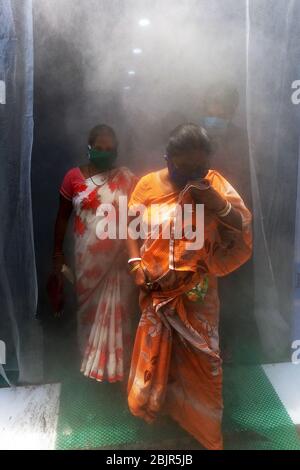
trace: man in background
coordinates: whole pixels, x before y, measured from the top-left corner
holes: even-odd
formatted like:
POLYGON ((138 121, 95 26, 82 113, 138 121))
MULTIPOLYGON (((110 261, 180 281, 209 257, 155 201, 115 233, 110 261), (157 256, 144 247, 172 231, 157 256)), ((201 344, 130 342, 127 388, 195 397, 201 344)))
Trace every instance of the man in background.
MULTIPOLYGON (((239 103, 239 95, 237 89, 229 83, 225 85, 221 83, 210 86, 206 93, 204 101, 204 116, 201 123, 205 127, 213 141, 214 151, 212 156, 211 167, 222 174, 240 194, 248 208, 252 209, 251 182, 247 130, 237 126, 233 122, 239 103)), ((252 356, 251 346, 256 334, 256 327, 253 315, 253 273, 252 262, 250 261, 233 273, 219 280, 219 293, 221 301, 220 324, 220 343, 224 362, 251 360, 252 356), (242 337, 245 332, 248 339, 242 337)))

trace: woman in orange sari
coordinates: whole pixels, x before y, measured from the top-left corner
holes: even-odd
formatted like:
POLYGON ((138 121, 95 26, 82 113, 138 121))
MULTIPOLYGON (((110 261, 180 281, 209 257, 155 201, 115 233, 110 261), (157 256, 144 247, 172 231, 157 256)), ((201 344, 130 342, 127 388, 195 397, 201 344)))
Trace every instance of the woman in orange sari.
POLYGON ((236 191, 218 172, 209 169, 210 142, 205 130, 193 124, 186 124, 178 127, 171 134, 167 148, 167 168, 147 175, 140 180, 131 196, 128 208, 132 211, 143 203, 145 207, 142 226, 146 228, 143 242, 141 246, 130 225, 128 231, 129 264, 136 283, 140 288, 140 305, 142 313, 135 340, 128 386, 128 401, 131 412, 151 424, 160 412, 168 414, 208 449, 223 449, 221 426, 223 405, 222 396, 222 362, 220 357, 218 331, 219 317, 219 306, 217 278, 235 270, 250 258, 252 246, 251 225, 251 215, 236 191), (176 235, 174 227, 178 226, 178 207, 192 207, 192 232, 185 232, 186 219, 181 223, 184 234, 181 238, 176 235), (191 245, 192 235, 199 236, 202 229, 204 238, 202 246, 191 245), (198 204, 204 205, 204 223, 200 224, 196 216, 198 204), (164 232, 167 226, 170 232, 164 232))

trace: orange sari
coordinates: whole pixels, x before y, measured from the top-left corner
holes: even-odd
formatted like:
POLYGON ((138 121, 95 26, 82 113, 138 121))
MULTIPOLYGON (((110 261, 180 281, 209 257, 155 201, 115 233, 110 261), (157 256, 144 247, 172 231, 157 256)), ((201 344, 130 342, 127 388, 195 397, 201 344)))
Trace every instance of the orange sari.
MULTIPOLYGON (((240 197, 231 185, 216 171, 211 170, 206 177, 214 188, 240 212, 243 222, 241 231, 227 225, 211 213, 205 212, 204 236, 205 242, 203 248, 196 250, 187 250, 186 240, 151 238, 149 233, 141 248, 142 265, 149 282, 155 282, 156 290, 148 294, 141 291, 140 302, 142 314, 136 336, 132 359, 128 388, 128 401, 131 412, 150 423, 154 421, 158 413, 167 413, 208 449, 223 449, 221 426, 223 405, 222 396, 222 362, 220 357, 218 331, 219 315, 219 303, 216 277, 225 275, 235 270, 250 258, 252 246, 251 223, 251 215, 240 197), (196 285, 200 297, 193 292, 196 285)), ((157 208, 151 204, 161 204, 162 210, 171 225, 175 216, 174 207, 177 202, 194 204, 189 191, 165 194, 158 171, 143 177, 137 185, 131 197, 129 207, 142 204, 148 208, 144 217, 148 219, 157 208)))

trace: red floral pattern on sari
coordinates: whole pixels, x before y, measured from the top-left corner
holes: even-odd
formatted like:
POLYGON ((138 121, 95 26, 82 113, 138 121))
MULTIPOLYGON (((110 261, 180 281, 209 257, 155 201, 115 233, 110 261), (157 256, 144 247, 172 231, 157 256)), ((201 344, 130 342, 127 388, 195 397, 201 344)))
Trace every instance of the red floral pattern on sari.
POLYGON ((123 380, 129 371, 130 350, 129 345, 131 336, 130 325, 130 317, 132 298, 135 289, 128 274, 126 262, 120 263, 125 247, 124 241, 117 239, 101 239, 102 224, 103 216, 98 209, 101 203, 114 205, 118 221, 118 202, 120 196, 129 196, 127 188, 131 188, 135 177, 125 168, 115 169, 112 173, 95 175, 92 179, 86 179, 84 183, 78 185, 73 201, 75 212, 74 230, 75 234, 76 288, 78 299, 78 326, 79 340, 82 357, 81 372, 86 376, 99 381, 115 382, 123 380), (126 345, 124 349, 124 340, 126 345))
POLYGON ((74 191, 77 195, 78 194, 87 190, 88 188, 88 186, 84 183, 76 183, 74 186, 74 191))
POLYGON ((81 236, 85 233, 86 227, 83 221, 80 216, 76 215, 75 217, 74 224, 74 230, 75 234, 81 236))
POLYGON ((83 199, 82 204, 82 209, 85 210, 90 210, 95 213, 101 202, 100 198, 98 194, 98 190, 96 189, 90 193, 87 197, 83 199))
POLYGON ((109 185, 110 190, 113 192, 117 190, 122 190, 126 192, 128 192, 130 186, 129 185, 130 183, 124 174, 119 174, 108 183, 109 185))

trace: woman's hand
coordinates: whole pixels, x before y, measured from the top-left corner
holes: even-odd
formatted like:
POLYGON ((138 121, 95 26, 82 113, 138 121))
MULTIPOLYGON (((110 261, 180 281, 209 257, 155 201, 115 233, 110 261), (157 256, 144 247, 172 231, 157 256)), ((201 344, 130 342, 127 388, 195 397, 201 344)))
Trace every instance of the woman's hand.
POLYGON ((146 291, 150 290, 147 287, 147 280, 144 271, 140 265, 138 265, 140 266, 131 273, 131 274, 134 279, 135 283, 139 288, 144 290, 146 291))
POLYGON ((62 254, 58 256, 54 256, 53 258, 52 273, 59 277, 62 277, 62 268, 65 263, 64 255, 62 254))
POLYGON ((135 274, 135 281, 136 285, 140 287, 141 288, 146 288, 146 277, 144 272, 142 268, 143 267, 139 267, 134 274, 135 274))
POLYGON ((61 195, 60 198, 60 203, 55 225, 54 245, 53 252, 53 267, 52 272, 60 276, 62 267, 65 263, 63 252, 63 244, 66 231, 69 219, 71 215, 73 206, 72 207, 72 202, 66 199, 61 195))
MULTIPOLYGON (((203 204, 204 208, 212 212, 217 215, 225 209, 228 203, 226 199, 221 196, 215 189, 210 186, 209 181, 204 179, 198 182, 193 182, 189 183, 193 186, 191 189, 191 193, 193 198, 196 203, 203 204), (195 186, 199 185, 199 189, 195 186), (205 190, 205 185, 208 186, 205 190)), ((226 215, 220 216, 220 220, 224 222, 229 226, 240 231, 242 230, 242 218, 240 212, 230 205, 229 207, 229 211, 226 215)))
POLYGON ((214 212, 218 212, 223 210, 226 206, 227 201, 213 188, 209 185, 207 189, 200 189, 207 180, 202 180, 200 186, 199 184, 199 189, 196 187, 198 183, 194 182, 189 183, 194 187, 191 188, 191 192, 192 196, 196 203, 203 204, 207 210, 214 212))

